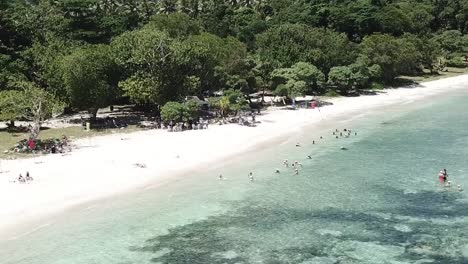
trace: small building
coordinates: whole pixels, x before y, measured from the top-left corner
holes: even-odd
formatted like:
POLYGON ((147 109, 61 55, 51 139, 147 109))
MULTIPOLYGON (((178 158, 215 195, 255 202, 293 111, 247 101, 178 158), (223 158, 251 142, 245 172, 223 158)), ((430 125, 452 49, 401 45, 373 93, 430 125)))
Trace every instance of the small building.
POLYGON ((310 103, 313 101, 315 101, 315 97, 314 96, 306 95, 307 96, 295 97, 294 100, 297 106, 301 107, 308 108, 310 107, 310 103))

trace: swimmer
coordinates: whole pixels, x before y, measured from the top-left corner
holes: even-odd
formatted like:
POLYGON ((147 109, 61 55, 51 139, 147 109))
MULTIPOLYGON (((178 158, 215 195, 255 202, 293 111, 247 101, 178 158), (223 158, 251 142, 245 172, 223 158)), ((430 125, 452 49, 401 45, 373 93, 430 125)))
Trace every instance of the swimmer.
POLYGON ((357 132, 355 132, 355 136, 357 136, 357 132))
POLYGON ((451 181, 447 181, 445 185, 445 187, 451 187, 452 183, 451 181))
POLYGON ((320 135, 320 139, 323 139, 322 135, 321 137, 320 135))
POLYGON ((463 191, 462 187, 459 185, 457 185, 457 189, 459 192, 463 191))
POLYGON ((347 131, 346 127, 343 131, 347 132, 345 131, 347 131))
POLYGON ((313 140, 312 144, 315 144, 315 140, 313 140))
POLYGON ((300 143, 298 141, 296 144, 296 147, 300 147, 300 143))
POLYGON ((253 175, 249 175, 249 179, 252 183, 254 180, 254 179, 253 175))
POLYGON ((338 139, 338 136, 336 136, 336 139, 338 139))
POLYGON ((223 180, 223 175, 221 174, 217 177, 219 177, 219 180, 223 180))
POLYGON ((307 157, 308 159, 312 159, 311 155, 308 155, 307 157))
POLYGON ((299 170, 297 169, 295 169, 295 175, 298 175, 299 174, 299 170))
POLYGON ((298 165, 302 168, 303 167, 302 163, 298 163, 298 165))
POLYGON ((249 172, 249 176, 253 176, 253 173, 251 172, 249 172))
POLYGON ((281 171, 277 168, 275 171, 275 173, 279 174, 280 172, 281 171))
POLYGON ((347 150, 347 148, 343 146, 341 146, 340 149, 343 150, 347 150))
POLYGON ((340 132, 340 136, 343 136, 342 132, 340 132))
POLYGON ((335 135, 335 132, 331 133, 334 135, 335 135))

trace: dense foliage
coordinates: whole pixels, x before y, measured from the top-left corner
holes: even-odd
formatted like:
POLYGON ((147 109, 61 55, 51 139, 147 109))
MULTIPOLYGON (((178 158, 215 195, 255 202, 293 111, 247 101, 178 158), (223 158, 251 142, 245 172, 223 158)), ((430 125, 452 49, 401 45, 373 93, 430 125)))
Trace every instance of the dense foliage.
MULTIPOLYGON (((434 73, 446 66, 465 66, 468 49, 468 0, 300 0, 296 1, 286 0, 144 0, 138 1, 110 0, 0 0, 0 89, 1 119, 12 119, 22 116, 14 100, 20 100, 25 86, 35 87, 75 109, 95 112, 97 108, 110 104, 123 96, 134 103, 163 105, 171 101, 181 101, 188 95, 206 96, 220 90, 248 93, 269 88, 280 94, 292 96, 332 91, 345 94, 351 90, 370 87, 375 84, 390 84, 401 74, 421 74, 424 68, 434 73)), ((219 110, 221 115, 244 108, 244 101, 226 95, 212 101, 212 106, 219 110)), ((168 118, 182 120, 187 118, 186 106, 170 104, 163 111, 168 118)))

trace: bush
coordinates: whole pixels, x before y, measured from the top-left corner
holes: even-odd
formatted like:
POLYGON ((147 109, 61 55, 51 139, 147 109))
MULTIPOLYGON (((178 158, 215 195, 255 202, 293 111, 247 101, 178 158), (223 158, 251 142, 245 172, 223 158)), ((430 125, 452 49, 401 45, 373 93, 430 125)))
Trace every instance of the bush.
POLYGON ((382 90, 384 89, 384 85, 380 83, 374 82, 372 82, 370 86, 370 89, 373 90, 382 90))
POLYGON ((188 121, 190 117, 190 114, 188 108, 184 105, 177 102, 167 102, 161 109, 161 119, 166 122, 171 121, 175 122, 188 121))
POLYGON ((327 91, 325 94, 325 96, 330 97, 336 97, 340 95, 334 90, 329 90, 331 91, 327 91))
POLYGON ((463 60, 462 57, 455 57, 448 60, 447 59, 446 65, 450 67, 456 67, 460 68, 468 66, 463 60))

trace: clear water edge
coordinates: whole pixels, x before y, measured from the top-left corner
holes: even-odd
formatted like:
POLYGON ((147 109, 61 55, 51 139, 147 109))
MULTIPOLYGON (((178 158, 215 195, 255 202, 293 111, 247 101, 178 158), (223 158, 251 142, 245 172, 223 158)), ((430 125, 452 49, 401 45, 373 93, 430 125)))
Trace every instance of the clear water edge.
POLYGON ((236 157, 223 168, 197 172, 174 183, 97 203, 93 206, 71 211, 52 220, 52 224, 12 241, 0 242, 0 263, 417 263, 468 263, 468 241, 465 237, 468 232, 468 201, 465 193, 443 192, 436 182, 437 169, 444 166, 448 168, 455 182, 468 187, 466 158, 468 153, 468 112, 465 107, 468 97, 456 95, 422 106, 411 106, 411 112, 394 107, 381 114, 370 114, 351 121, 345 121, 340 125, 358 130, 358 136, 345 141, 332 139, 330 129, 323 142, 312 146, 309 131, 296 135, 284 144, 236 157), (301 161, 304 167, 299 176, 293 176, 292 170, 285 171, 280 164, 284 158, 301 161), (256 182, 250 183, 247 178, 247 171, 254 171, 256 182), (220 170, 227 179, 223 181, 215 180, 220 170), (303 146, 299 149, 292 146, 299 138, 303 146), (278 166, 283 172, 277 176, 272 172, 278 166), (339 151, 341 145, 348 147, 349 151, 339 151), (309 154, 313 156, 312 161, 305 158, 309 154))

